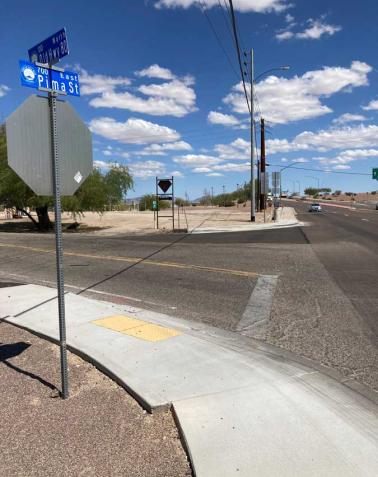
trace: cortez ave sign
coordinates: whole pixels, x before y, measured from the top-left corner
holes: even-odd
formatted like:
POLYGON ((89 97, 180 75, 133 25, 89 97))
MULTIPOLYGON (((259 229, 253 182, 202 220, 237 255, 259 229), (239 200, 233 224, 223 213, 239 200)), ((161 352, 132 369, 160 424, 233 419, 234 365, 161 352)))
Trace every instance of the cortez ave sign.
POLYGON ((61 94, 65 94, 73 96, 80 96, 80 92, 79 77, 77 73, 55 69, 52 69, 36 65, 26 61, 20 60, 19 63, 20 71, 19 69, 21 85, 41 90, 51 90, 61 94))

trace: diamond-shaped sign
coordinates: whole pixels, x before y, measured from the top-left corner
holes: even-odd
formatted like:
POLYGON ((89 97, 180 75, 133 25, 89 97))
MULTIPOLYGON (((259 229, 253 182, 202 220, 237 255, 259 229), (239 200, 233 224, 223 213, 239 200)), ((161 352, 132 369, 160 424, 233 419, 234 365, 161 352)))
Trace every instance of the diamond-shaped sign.
MULTIPOLYGON (((48 98, 34 95, 28 98, 16 111, 12 113, 6 121, 8 164, 37 195, 53 195, 52 157, 50 111, 48 102, 48 98)), ((92 147, 92 140, 90 131, 69 103, 58 100, 57 107, 58 159, 60 167, 61 187, 61 195, 72 195, 93 170, 92 147)))
POLYGON ((172 180, 168 179, 161 179, 163 180, 159 180, 158 185, 161 190, 165 193, 169 190, 172 185, 172 180))

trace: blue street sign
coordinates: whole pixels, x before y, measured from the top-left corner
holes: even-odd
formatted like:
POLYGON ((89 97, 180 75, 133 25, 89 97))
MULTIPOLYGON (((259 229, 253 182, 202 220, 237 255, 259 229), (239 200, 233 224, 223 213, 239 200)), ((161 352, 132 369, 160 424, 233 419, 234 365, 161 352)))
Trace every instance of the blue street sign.
POLYGON ((30 61, 33 63, 37 62, 47 64, 54 64, 58 62, 61 58, 69 54, 65 27, 59 31, 44 40, 30 49, 28 51, 30 61))
POLYGON ((77 73, 66 71, 62 72, 47 68, 37 66, 32 63, 21 60, 19 61, 20 69, 20 76, 21 84, 24 86, 30 87, 38 89, 44 88, 68 95, 76 96, 80 96, 79 77, 77 73))

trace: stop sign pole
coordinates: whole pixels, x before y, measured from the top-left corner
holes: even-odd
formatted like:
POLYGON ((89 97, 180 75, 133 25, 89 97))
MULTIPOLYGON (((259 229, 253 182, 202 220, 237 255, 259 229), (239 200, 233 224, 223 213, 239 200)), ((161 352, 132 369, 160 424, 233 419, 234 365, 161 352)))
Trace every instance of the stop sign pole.
POLYGON ((57 101, 57 95, 80 96, 79 74, 71 71, 66 71, 53 65, 68 54, 66 30, 63 28, 29 50, 29 61, 19 60, 21 85, 49 93, 47 97, 31 95, 6 119, 7 150, 8 164, 33 191, 36 195, 55 196, 55 233, 56 259, 61 376, 61 396, 64 400, 69 397, 65 310, 63 258, 61 212, 61 195, 73 195, 82 182, 93 171, 92 143, 90 131, 67 101, 57 101))
POLYGON ((53 183, 55 200, 55 234, 56 256, 57 285, 58 297, 59 325, 60 356, 61 374, 61 383, 62 387, 61 394, 63 399, 67 399, 69 395, 68 370, 67 359, 66 333, 65 312, 64 283, 63 253, 62 238, 61 215, 60 170, 58 152, 58 142, 57 119, 56 110, 57 92, 48 92, 49 101, 51 128, 52 160, 53 183))

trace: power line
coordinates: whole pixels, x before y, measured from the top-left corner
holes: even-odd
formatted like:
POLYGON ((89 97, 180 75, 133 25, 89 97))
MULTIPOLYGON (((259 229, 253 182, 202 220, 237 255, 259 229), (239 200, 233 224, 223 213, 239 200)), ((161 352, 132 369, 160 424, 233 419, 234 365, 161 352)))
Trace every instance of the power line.
MULTIPOLYGON (((354 175, 367 176, 371 176, 371 174, 369 173, 348 172, 344 171, 337 171, 327 170, 308 168, 300 167, 290 166, 290 169, 294 169, 310 171, 315 172, 338 174, 354 175)), ((287 166, 284 166, 276 164, 269 164, 269 166, 277 167, 282 168, 287 168, 287 166)))
MULTIPOLYGON (((222 13, 223 18, 230 36, 233 46, 234 44, 234 38, 229 22, 222 6, 221 0, 218 0, 219 7, 222 13)), ((225 7, 226 11, 228 14, 230 13, 228 8, 227 5, 226 0, 223 0, 223 4, 225 7)))
POLYGON ((202 0, 200 0, 200 4, 202 12, 206 18, 210 26, 211 30, 212 30, 217 41, 220 47, 224 53, 228 61, 228 62, 236 76, 238 78, 239 76, 232 62, 228 53, 224 47, 216 30, 211 20, 209 15, 207 14, 205 6, 202 0))
POLYGON ((240 71, 245 96, 249 112, 251 112, 251 108, 249 103, 248 96, 245 83, 243 69, 241 60, 241 56, 238 36, 237 31, 235 15, 233 5, 233 0, 229 0, 231 18, 233 31, 234 35, 237 54, 240 71))

